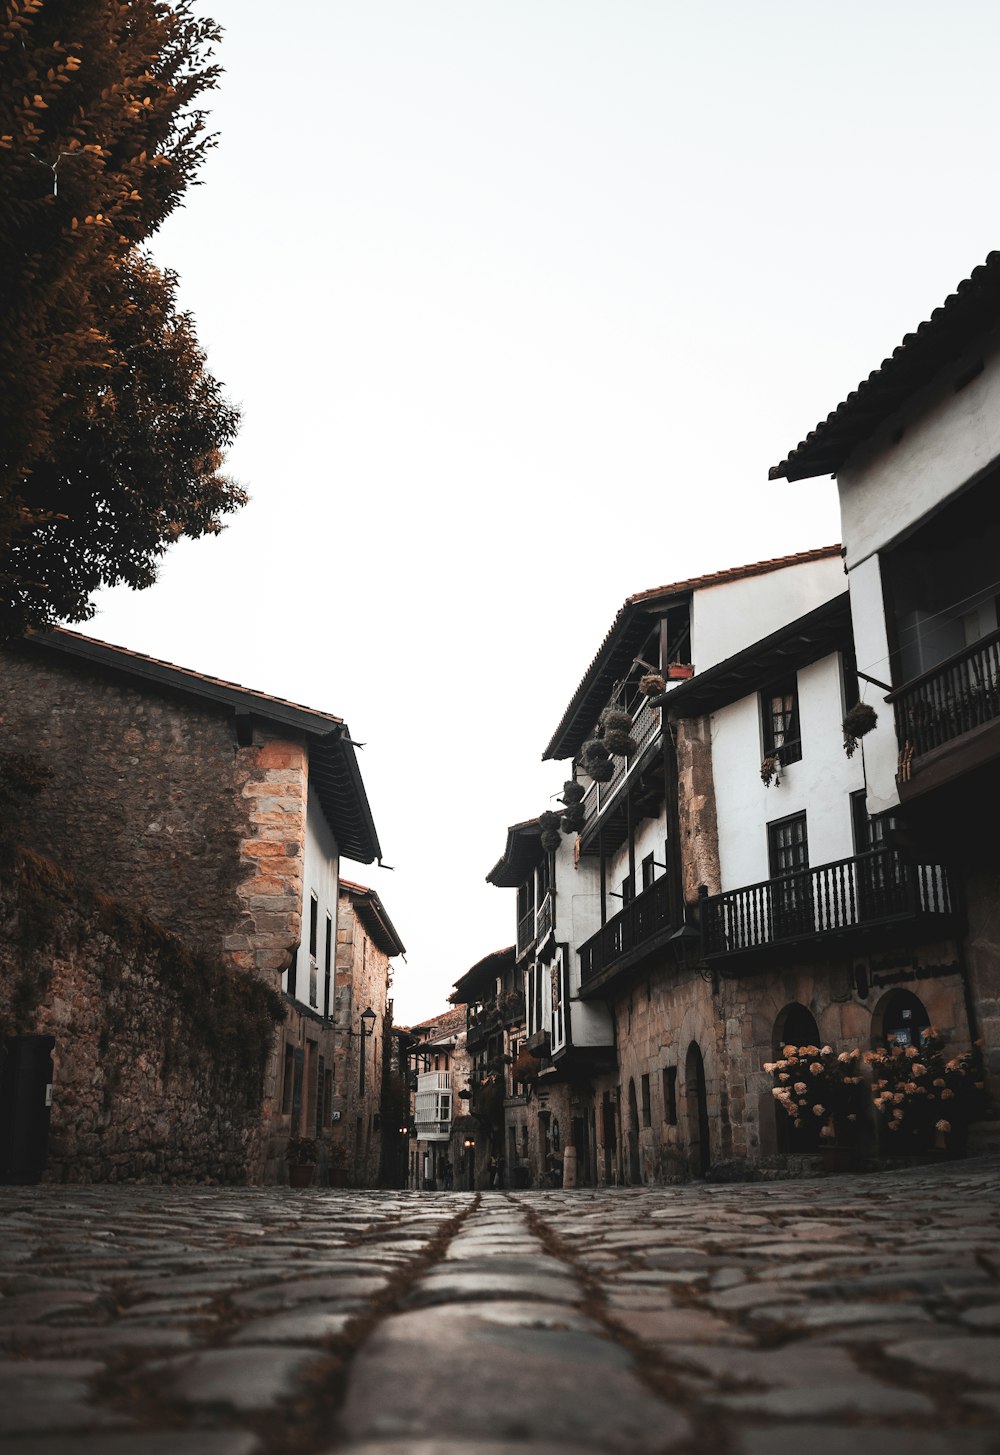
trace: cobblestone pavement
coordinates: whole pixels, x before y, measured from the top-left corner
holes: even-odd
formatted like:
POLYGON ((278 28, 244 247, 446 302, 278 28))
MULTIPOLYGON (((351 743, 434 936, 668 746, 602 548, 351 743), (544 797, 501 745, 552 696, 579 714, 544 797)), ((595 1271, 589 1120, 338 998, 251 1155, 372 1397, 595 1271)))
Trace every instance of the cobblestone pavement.
POLYGON ((1000 1441, 1000 1157, 868 1177, 644 1190, 474 1194, 123 1186, 0 1188, 0 1448, 9 1455, 528 1455, 585 1455, 589 1452, 689 1455, 993 1455, 1000 1441))

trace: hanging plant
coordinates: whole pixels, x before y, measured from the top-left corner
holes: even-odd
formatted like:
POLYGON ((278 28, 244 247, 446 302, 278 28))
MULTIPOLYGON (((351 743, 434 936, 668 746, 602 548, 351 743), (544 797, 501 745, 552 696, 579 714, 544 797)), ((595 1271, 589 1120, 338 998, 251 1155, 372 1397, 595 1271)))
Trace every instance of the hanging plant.
POLYGON ((562 800, 567 806, 571 806, 581 803, 585 795, 584 787, 574 779, 566 781, 563 786, 562 800))
POLYGON ((848 711, 842 722, 845 752, 848 758, 853 757, 860 739, 877 727, 877 714, 869 704, 859 702, 848 711))
POLYGON ((538 822, 543 836, 546 832, 557 831, 559 825, 560 817, 559 813, 547 810, 540 814, 538 822))
POLYGON ((649 698, 661 694, 666 691, 666 682, 663 676, 656 672, 649 672, 642 676, 639 682, 639 691, 649 698))
POLYGON ((637 750, 636 740, 626 731, 615 729, 607 729, 604 740, 609 752, 617 757, 632 757, 637 750))
POLYGON ((554 851, 559 848, 561 841, 561 837, 557 828, 543 831, 540 836, 540 840, 542 848, 547 851, 554 851))
POLYGON ((764 757, 761 764, 760 775, 765 787, 770 787, 773 781, 774 786, 780 786, 780 757, 776 754, 764 757))
POLYGON ((601 721, 604 731, 604 736, 606 743, 609 734, 618 732, 628 734, 632 727, 632 717, 628 712, 618 709, 609 708, 603 713, 601 721))
POLYGON ((589 762, 607 760, 609 754, 604 742, 595 737, 584 742, 581 752, 581 759, 589 772, 589 762))
POLYGON ((586 770, 594 781, 601 783, 608 783, 614 775, 615 769, 611 758, 593 760, 585 764, 586 770))
POLYGON ((563 833, 577 833, 584 827, 585 819, 585 814, 582 804, 574 804, 567 808, 562 817, 560 826, 563 833))

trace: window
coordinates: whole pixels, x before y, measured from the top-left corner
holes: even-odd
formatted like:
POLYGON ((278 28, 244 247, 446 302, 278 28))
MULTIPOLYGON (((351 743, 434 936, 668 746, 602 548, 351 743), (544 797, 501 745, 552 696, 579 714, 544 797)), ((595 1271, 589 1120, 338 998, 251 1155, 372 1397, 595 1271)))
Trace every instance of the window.
POLYGON ((644 1073, 641 1077, 641 1103, 642 1123, 643 1127, 651 1127, 651 1119, 650 1076, 644 1073))
POLYGON ((312 892, 310 902, 309 952, 310 959, 309 970, 309 1006, 318 1007, 318 971, 317 960, 318 938, 318 897, 312 892))
POLYGON ((792 676, 773 685, 761 694, 764 757, 780 755, 781 763, 786 765, 802 757, 796 675, 792 676))
POLYGON ((281 1112, 285 1115, 290 1115, 292 1111, 293 1101, 295 1051, 292 1045, 285 1045, 284 1055, 281 1112))
POLYGON ((664 1119, 669 1125, 677 1125, 677 1108, 676 1089, 677 1067, 663 1067, 662 1077, 663 1085, 664 1119))
POLYGON ((330 1013, 332 982, 332 953, 333 931, 332 917, 327 913, 325 932, 324 972, 324 1004, 323 1013, 325 1019, 329 1019, 330 1013))
POLYGON ((808 849, 806 816, 803 812, 767 825, 770 870, 771 878, 780 881, 773 887, 771 899, 773 933, 776 939, 793 938, 815 930, 813 911, 811 878, 808 873, 808 849))

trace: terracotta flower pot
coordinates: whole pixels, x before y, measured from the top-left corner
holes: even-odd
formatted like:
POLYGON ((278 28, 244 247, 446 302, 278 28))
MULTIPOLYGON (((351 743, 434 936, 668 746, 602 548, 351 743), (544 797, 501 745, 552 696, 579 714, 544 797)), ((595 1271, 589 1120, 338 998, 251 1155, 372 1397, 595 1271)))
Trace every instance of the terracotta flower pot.
POLYGON ((289 1165, 289 1186, 297 1188, 303 1188, 311 1185, 315 1169, 314 1164, 308 1163, 295 1163, 289 1165))

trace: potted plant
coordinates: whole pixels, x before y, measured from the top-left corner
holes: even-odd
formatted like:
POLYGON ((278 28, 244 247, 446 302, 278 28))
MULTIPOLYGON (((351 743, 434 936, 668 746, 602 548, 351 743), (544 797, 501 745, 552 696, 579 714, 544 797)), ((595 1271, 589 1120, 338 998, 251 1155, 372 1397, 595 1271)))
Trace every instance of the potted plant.
POLYGON ((970 1122, 981 1115, 985 1102, 985 1081, 979 1042, 969 1051, 950 1057, 946 1053, 947 1042, 933 1026, 922 1031, 919 1046, 898 1044, 890 1032, 886 1046, 865 1055, 873 1074, 872 1088, 874 1104, 879 1116, 885 1150, 912 1154, 929 1152, 934 1148, 962 1155, 970 1122))
POLYGON ((291 1136, 286 1147, 286 1158, 289 1174, 289 1185, 293 1187, 305 1187, 311 1185, 318 1156, 318 1145, 316 1139, 305 1136, 291 1136))
POLYGON ((842 724, 845 752, 848 758, 853 757, 860 739, 878 726, 876 711, 868 704, 860 702, 852 707, 845 716, 842 724))
POLYGON ((817 1128, 819 1146, 827 1170, 846 1170, 856 1164, 862 1134, 868 1118, 869 1098, 866 1078, 861 1073, 861 1052, 856 1048, 837 1053, 830 1044, 822 1047, 785 1045, 779 1059, 764 1065, 763 1069, 774 1077, 772 1095, 798 1131, 810 1126, 817 1128))
POLYGON ((645 696, 650 698, 666 692, 666 680, 660 673, 650 671, 641 677, 639 683, 639 690, 645 696))
POLYGON ((687 680, 694 676, 694 668, 692 664, 678 663, 669 663, 667 669, 667 675, 669 680, 687 680))
POLYGON ((780 773, 781 763, 780 754, 776 752, 764 757, 761 764, 760 775, 765 787, 770 787, 773 781, 774 786, 779 786, 781 781, 780 773))
POLYGON ((342 1142, 334 1142, 330 1149, 330 1185, 336 1187, 344 1187, 348 1185, 347 1170, 347 1150, 342 1142))

